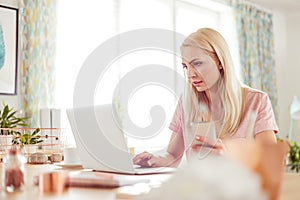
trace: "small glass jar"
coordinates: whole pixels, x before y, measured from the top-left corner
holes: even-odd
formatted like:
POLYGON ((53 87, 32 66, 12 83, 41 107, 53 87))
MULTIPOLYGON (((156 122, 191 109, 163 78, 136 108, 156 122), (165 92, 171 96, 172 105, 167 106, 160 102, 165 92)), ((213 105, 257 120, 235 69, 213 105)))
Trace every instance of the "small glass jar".
POLYGON ((25 182, 25 175, 26 159, 24 155, 22 154, 20 150, 13 148, 7 151, 6 155, 3 159, 2 168, 2 185, 5 190, 9 192, 13 192, 16 191, 21 190, 24 188, 25 182))

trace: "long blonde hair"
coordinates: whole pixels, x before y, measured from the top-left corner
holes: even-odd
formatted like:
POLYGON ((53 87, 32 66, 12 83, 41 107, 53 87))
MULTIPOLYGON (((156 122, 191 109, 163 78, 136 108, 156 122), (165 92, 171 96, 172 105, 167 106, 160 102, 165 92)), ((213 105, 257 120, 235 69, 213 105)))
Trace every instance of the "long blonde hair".
MULTIPOLYGON (((221 64, 222 68, 221 73, 221 77, 218 82, 218 85, 222 103, 224 107, 224 111, 222 123, 218 135, 220 137, 224 137, 235 133, 243 116, 243 108, 244 104, 243 95, 243 85, 238 78, 235 72, 228 45, 222 35, 214 29, 208 28, 202 28, 188 36, 182 44, 181 48, 188 46, 192 46, 200 48, 215 60, 221 64)), ((184 96, 185 118, 186 124, 191 122, 200 116, 200 119, 208 115, 210 99, 205 92, 199 92, 190 84, 188 84, 187 92, 188 94, 184 96)))

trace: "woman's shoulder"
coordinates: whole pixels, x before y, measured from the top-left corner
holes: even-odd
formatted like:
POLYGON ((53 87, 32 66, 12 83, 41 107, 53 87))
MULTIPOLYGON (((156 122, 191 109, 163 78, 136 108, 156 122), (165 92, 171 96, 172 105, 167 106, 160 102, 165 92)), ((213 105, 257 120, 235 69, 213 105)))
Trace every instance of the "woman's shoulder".
POLYGON ((246 104, 250 103, 251 104, 250 102, 262 103, 263 102, 268 102, 268 100, 269 98, 267 93, 263 91, 249 87, 245 87, 244 89, 245 93, 245 98, 246 104))
POLYGON ((245 95, 248 97, 261 97, 268 96, 266 92, 264 92, 264 91, 249 87, 244 87, 245 95))

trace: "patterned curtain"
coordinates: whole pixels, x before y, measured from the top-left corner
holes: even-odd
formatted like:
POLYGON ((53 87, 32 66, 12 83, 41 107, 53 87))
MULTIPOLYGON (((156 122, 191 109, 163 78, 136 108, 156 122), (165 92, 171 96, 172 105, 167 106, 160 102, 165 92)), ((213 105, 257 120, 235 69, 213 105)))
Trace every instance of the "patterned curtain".
POLYGON ((55 90, 54 77, 55 46, 56 34, 56 10, 57 0, 19 0, 20 22, 20 29, 21 63, 21 71, 22 81, 21 86, 25 115, 30 118, 29 123, 30 127, 39 127, 39 108, 50 107, 54 105, 54 88, 55 90))
POLYGON ((243 78, 245 83, 252 87, 266 92, 270 97, 276 117, 278 116, 277 103, 277 98, 276 75, 275 69, 274 48, 273 25, 272 14, 263 11, 252 5, 239 2, 234 5, 238 33, 240 54, 241 68, 243 78))

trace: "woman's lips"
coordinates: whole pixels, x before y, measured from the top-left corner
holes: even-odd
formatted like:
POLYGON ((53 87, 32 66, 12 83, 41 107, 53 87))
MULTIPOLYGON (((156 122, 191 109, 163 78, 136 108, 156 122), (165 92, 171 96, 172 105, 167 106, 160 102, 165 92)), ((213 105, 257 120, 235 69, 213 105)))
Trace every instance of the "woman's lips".
POLYGON ((203 82, 204 81, 193 81, 193 85, 196 87, 200 86, 203 82))

